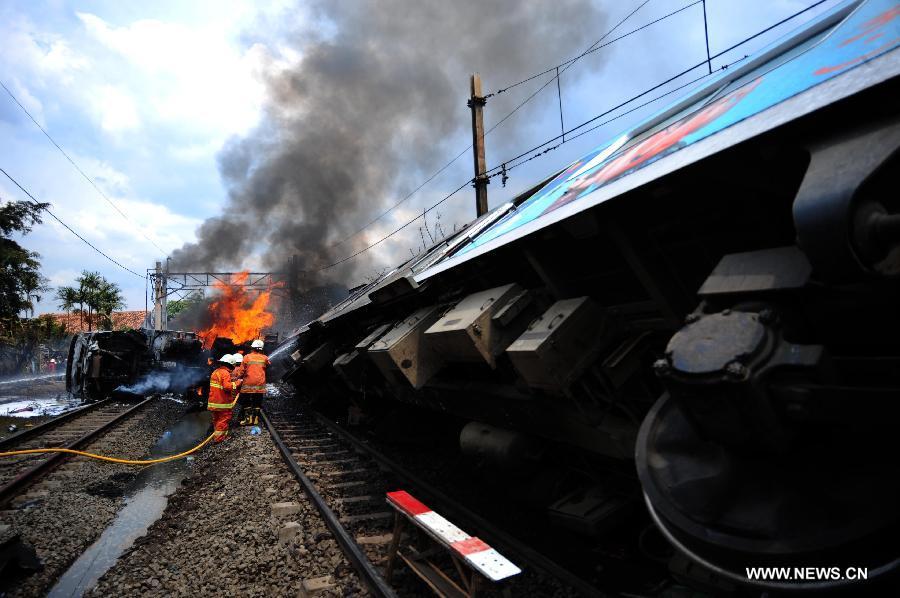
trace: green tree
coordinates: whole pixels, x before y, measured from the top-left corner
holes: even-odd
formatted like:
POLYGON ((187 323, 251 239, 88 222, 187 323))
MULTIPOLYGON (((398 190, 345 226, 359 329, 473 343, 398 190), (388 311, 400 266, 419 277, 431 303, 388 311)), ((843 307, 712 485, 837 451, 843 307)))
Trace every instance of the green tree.
POLYGON ((202 291, 195 291, 182 299, 169 301, 167 303, 167 314, 170 319, 174 317, 195 305, 203 301, 205 297, 202 291))
POLYGON ((108 329, 112 328, 111 312, 124 308, 125 304, 121 289, 116 283, 109 281, 98 272, 92 272, 85 270, 76 280, 77 286, 62 286, 57 288, 56 298, 61 309, 68 311, 78 311, 82 316, 81 322, 83 327, 85 312, 87 316, 87 323, 89 332, 92 328, 96 318, 97 323, 108 329))
POLYGON ((99 292, 102 282, 106 282, 104 278, 99 272, 92 272, 84 270, 81 275, 75 280, 78 284, 80 311, 84 314, 84 307, 87 306, 87 319, 88 331, 93 330, 93 325, 94 313, 98 305, 99 292))
POLYGON ((25 295, 25 305, 24 310, 30 313, 30 317, 34 319, 35 302, 40 302, 43 293, 50 290, 49 284, 49 280, 38 272, 31 272, 22 278, 24 279, 22 284, 25 295))
POLYGON ((46 290, 46 281, 39 272, 39 254, 25 249, 17 242, 10 238, 14 233, 24 235, 29 233, 34 225, 41 223, 40 212, 50 204, 25 202, 8 202, 0 206, 0 274, 0 318, 7 320, 17 320, 21 311, 34 309, 33 299, 39 298, 36 292, 46 290))
POLYGON ((100 284, 97 288, 93 298, 94 302, 94 309, 100 318, 100 322, 104 325, 104 328, 111 330, 113 326, 111 316, 113 311, 120 310, 125 307, 125 304, 120 287, 115 283, 106 280, 102 276, 100 284))
POLYGON ((56 298, 58 302, 58 306, 65 312, 70 315, 74 312, 78 310, 80 299, 79 289, 69 286, 62 286, 57 288, 56 298))

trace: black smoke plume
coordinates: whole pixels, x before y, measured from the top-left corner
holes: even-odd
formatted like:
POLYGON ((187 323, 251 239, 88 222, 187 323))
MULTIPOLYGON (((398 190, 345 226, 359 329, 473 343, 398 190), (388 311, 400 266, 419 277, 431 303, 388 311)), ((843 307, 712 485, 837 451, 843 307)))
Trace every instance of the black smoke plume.
MULTIPOLYGON (((198 241, 173 252, 173 268, 180 270, 236 269, 250 262, 267 270, 282 270, 291 256, 298 256, 300 269, 312 273, 374 240, 363 235, 336 247, 332 246, 415 187, 426 176, 442 165, 469 139, 468 76, 479 71, 485 79, 484 93, 579 53, 604 33, 605 17, 592 0, 556 0, 536 3, 517 0, 370 0, 352 1, 312 0, 312 21, 290 25, 291 10, 285 12, 283 22, 248 33, 247 40, 291 48, 301 57, 287 68, 272 68, 266 75, 268 94, 262 123, 249 137, 229 141, 219 155, 220 172, 230 194, 221 215, 204 221, 197 233, 198 241)), ((352 286, 377 267, 400 261, 409 248, 382 245, 339 268, 300 279, 308 287, 336 280, 352 286)), ((509 93, 490 99, 490 115, 496 118, 510 110, 524 95, 509 93)), ((515 127, 526 127, 535 113, 531 105, 516 116, 515 127)), ((471 157, 456 163, 461 177, 471 176, 471 157)), ((503 139, 511 144, 516 137, 505 130, 503 139)), ((500 149, 492 138, 491 151, 500 149)))

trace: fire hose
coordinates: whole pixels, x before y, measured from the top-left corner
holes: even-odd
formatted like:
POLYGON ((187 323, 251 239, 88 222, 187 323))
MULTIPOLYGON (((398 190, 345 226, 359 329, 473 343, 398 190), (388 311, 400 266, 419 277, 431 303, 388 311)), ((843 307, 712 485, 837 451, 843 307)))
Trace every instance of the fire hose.
MULTIPOLYGON (((21 455, 51 453, 64 453, 81 456, 112 463, 143 466, 167 462, 175 460, 189 455, 199 450, 211 441, 215 437, 215 432, 206 438, 201 443, 186 451, 178 454, 156 459, 146 460, 133 460, 121 459, 72 449, 58 448, 29 449, 4 452, 0 452, 0 458, 21 455)), ((232 407, 237 404, 240 393, 238 393, 231 404, 232 407)))
POLYGON ((211 441, 215 434, 211 434, 198 445, 184 452, 174 455, 156 459, 146 460, 133 460, 121 459, 72 449, 60 448, 49 448, 20 450, 4 452, 0 452, 0 457, 7 457, 21 455, 48 453, 64 453, 82 456, 108 462, 129 465, 148 465, 172 461, 189 455, 199 450, 211 441))

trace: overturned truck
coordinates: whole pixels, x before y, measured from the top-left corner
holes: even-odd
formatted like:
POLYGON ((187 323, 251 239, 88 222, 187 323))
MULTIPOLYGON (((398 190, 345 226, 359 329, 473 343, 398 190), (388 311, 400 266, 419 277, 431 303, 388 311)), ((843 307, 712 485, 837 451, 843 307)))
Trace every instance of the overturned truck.
MULTIPOLYGON (((745 566, 866 566, 870 584, 896 575, 900 559, 900 455, 895 437, 900 408, 900 53, 900 11, 894 1, 842 2, 805 27, 703 83, 681 100, 375 281, 301 329, 272 356, 300 395, 328 410, 375 417, 400 410, 430 410, 459 423, 459 450, 502 473, 525 469, 541 490, 547 515, 564 527, 595 536, 625 524, 636 539, 642 528, 627 513, 642 512, 677 551, 667 565, 678 579, 720 594, 747 586, 780 593, 799 586, 747 578, 745 566)), ((834 577, 816 582, 819 590, 856 581, 834 577)))
POLYGON ((69 393, 87 400, 100 400, 111 396, 160 392, 184 393, 191 396, 196 395, 209 373, 207 354, 202 347, 202 343, 195 333, 178 331, 158 331, 143 329, 124 331, 97 331, 81 333, 72 338, 67 362, 66 385, 69 393))

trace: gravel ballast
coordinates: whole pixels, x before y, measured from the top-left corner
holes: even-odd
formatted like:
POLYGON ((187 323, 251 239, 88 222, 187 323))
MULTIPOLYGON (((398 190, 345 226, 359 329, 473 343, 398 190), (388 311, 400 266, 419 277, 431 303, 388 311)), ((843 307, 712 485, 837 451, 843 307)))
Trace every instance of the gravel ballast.
POLYGON ((237 428, 225 444, 212 446, 199 453, 191 475, 170 498, 165 513, 101 579, 89 595, 94 596, 148 595, 155 596, 184 595, 300 596, 314 592, 316 596, 356 596, 365 594, 356 575, 323 522, 282 460, 275 445, 264 429, 261 435, 251 435, 248 428, 237 428))
MULTIPOLYGON (((8 525, 10 532, 20 534, 23 541, 34 548, 43 565, 42 569, 26 577, 4 580, 4 590, 11 596, 33 596, 45 593, 74 560, 96 539, 114 518, 124 500, 122 496, 125 486, 133 477, 137 469, 130 466, 113 464, 77 457, 67 461, 21 495, 17 497, 0 514, 0 524, 8 525)), ((145 456, 165 430, 183 414, 185 406, 179 402, 157 399, 88 445, 84 450, 124 458, 139 459, 145 456)))

